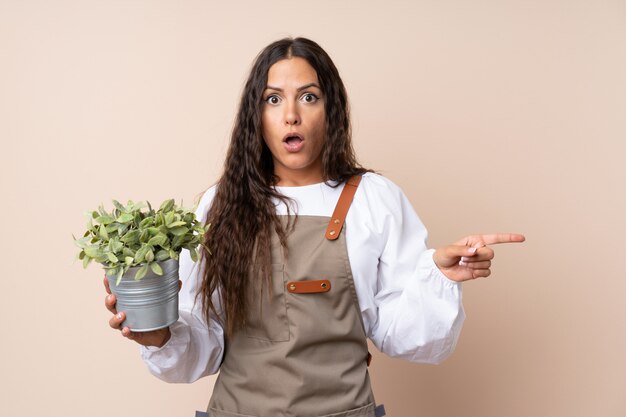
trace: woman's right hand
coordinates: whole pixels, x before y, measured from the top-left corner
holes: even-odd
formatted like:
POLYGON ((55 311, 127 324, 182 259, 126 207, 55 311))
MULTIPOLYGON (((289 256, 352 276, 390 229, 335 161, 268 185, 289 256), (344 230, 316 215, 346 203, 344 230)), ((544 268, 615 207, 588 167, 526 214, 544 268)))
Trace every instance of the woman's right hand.
MULTIPOLYGON (((140 344, 146 346, 162 347, 169 339, 171 335, 169 327, 157 330, 144 332, 132 332, 129 327, 126 326, 122 327, 122 324, 125 319, 125 312, 118 312, 116 308, 116 299, 115 295, 111 293, 108 280, 105 274, 104 281, 104 285, 108 294, 105 299, 105 305, 108 310, 114 314, 109 321, 110 327, 121 331, 121 335, 140 344)), ((179 290, 182 283, 179 279, 179 290)))

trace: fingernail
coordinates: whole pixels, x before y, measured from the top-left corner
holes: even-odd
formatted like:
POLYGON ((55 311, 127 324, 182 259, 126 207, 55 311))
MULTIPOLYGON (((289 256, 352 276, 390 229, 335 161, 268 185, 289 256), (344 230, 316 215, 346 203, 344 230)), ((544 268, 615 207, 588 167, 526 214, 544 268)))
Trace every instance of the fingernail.
POLYGON ((118 313, 117 316, 118 319, 122 319, 122 313, 118 313))
POLYGON ((463 261, 461 261, 460 260, 459 265, 463 266, 467 264, 463 261))
POLYGON ((469 249, 469 252, 473 254, 477 251, 477 248, 473 247, 469 249))

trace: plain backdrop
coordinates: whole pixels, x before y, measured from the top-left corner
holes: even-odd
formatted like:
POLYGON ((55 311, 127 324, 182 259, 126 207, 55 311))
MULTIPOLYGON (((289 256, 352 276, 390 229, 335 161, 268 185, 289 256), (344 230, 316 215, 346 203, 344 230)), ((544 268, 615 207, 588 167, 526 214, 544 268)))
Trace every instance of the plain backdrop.
POLYGON ((219 177, 242 86, 254 57, 266 44, 286 36, 306 36, 318 42, 333 58, 348 89, 352 109, 355 147, 362 164, 377 170, 401 186, 429 231, 429 247, 439 247, 472 233, 517 232, 527 235, 525 244, 497 246, 491 278, 463 284, 467 319, 455 353, 440 366, 420 365, 386 357, 375 350, 371 371, 376 400, 385 404, 390 417, 479 417, 576 416, 617 417, 626 415, 626 363, 624 251, 626 200, 626 2, 615 0, 499 0, 255 2, 74 0, 0 0, 0 152, 2 285, 0 363, 0 416, 193 416, 196 409, 205 410, 215 376, 190 384, 167 384, 150 375, 139 356, 139 347, 109 328, 100 266, 81 267, 71 236, 84 233, 84 213, 114 199, 158 202, 172 197, 188 206, 219 177))

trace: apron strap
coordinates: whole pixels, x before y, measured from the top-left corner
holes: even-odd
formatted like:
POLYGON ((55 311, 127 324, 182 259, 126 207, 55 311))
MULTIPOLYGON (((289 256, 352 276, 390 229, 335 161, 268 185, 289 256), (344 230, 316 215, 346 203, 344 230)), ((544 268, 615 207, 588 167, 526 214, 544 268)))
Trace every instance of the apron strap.
POLYGON ((360 174, 352 177, 346 182, 327 228, 325 237, 329 240, 334 240, 339 237, 349 209, 359 184, 362 178, 360 174))

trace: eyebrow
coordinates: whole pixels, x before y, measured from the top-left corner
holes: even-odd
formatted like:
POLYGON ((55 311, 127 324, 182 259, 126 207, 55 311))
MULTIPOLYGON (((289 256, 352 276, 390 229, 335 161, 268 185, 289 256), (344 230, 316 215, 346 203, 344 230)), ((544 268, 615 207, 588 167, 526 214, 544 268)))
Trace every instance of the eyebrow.
MULTIPOLYGON (((298 88, 297 89, 298 92, 302 90, 306 89, 310 87, 316 87, 321 90, 321 89, 317 83, 313 82, 312 83, 306 84, 298 88)), ((284 90, 280 88, 267 85, 266 88, 266 89, 270 89, 278 91, 283 92, 284 90)))

